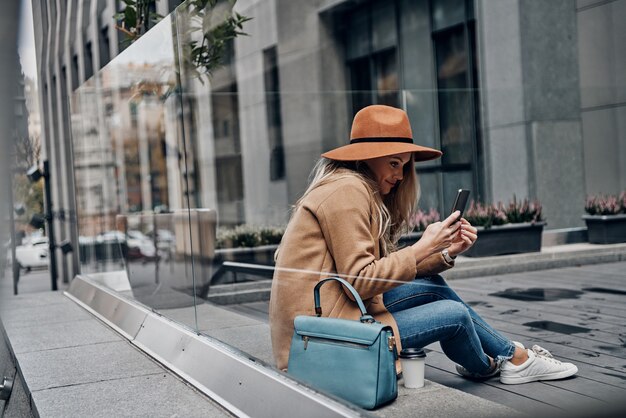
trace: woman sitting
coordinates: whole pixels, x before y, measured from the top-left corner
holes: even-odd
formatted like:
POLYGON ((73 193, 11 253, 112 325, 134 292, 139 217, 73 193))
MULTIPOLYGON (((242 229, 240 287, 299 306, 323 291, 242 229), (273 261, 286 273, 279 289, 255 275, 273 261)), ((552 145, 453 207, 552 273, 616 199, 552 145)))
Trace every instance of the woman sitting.
MULTIPOLYGON (((310 185, 296 205, 278 251, 270 301, 270 321, 273 351, 278 367, 286 370, 294 319, 298 315, 314 315, 312 296, 314 287, 319 280, 335 275, 349 281, 365 301, 369 313, 384 324, 392 326, 402 345, 408 347, 424 347, 436 341, 440 342, 443 352, 456 363, 459 374, 471 378, 489 378, 499 373, 502 384, 513 384, 565 378, 578 373, 575 365, 558 361, 542 348, 525 349, 521 344, 512 342, 490 326, 452 290, 438 274, 454 266, 454 258, 471 247, 477 239, 477 230, 456 211, 444 220, 428 226, 419 240, 407 248, 397 249, 397 242, 415 208, 419 188, 413 163, 441 157, 440 151, 414 144, 408 117, 403 110, 374 104, 359 111, 353 121, 350 144, 325 153, 314 168, 310 185)), ((360 312, 348 293, 334 281, 322 287, 322 311, 332 317, 358 320, 360 312)))

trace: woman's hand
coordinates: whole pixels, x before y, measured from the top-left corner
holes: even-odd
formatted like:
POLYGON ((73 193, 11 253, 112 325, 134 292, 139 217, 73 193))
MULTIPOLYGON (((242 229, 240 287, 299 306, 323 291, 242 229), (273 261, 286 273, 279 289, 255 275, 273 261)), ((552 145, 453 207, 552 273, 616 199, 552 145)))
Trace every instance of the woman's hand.
POLYGON ((412 246, 416 255, 416 259, 418 262, 431 255, 450 247, 460 234, 461 222, 456 220, 460 215, 460 211, 456 211, 443 221, 430 224, 423 233, 421 238, 412 246))
POLYGON ((461 221, 461 227, 453 241, 448 250, 450 256, 454 257, 466 251, 474 244, 477 239, 477 229, 470 224, 466 219, 462 218, 461 221))

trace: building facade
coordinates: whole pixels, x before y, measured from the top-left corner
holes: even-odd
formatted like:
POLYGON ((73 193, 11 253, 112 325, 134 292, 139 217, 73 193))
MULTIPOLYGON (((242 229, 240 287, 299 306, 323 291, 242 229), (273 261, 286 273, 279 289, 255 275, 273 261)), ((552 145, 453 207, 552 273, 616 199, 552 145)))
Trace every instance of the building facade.
MULTIPOLYGON (((44 150, 52 170, 54 212, 59 240, 70 239, 78 249, 79 237, 92 239, 116 228, 116 215, 196 208, 216 209, 219 225, 273 225, 286 223, 290 207, 304 190, 309 172, 321 152, 347 142, 352 115, 363 106, 377 102, 401 107, 409 113, 416 142, 445 151, 442 159, 417 166, 422 192, 420 207, 447 212, 457 188, 470 188, 474 199, 491 202, 528 198, 541 200, 550 229, 580 227, 586 194, 618 193, 626 188, 626 52, 621 46, 626 38, 626 0, 442 0, 346 1, 238 0, 235 10, 253 19, 244 24, 243 34, 230 43, 211 79, 196 77, 184 67, 185 46, 194 40, 188 15, 177 11, 123 52, 113 17, 124 5, 114 0, 33 1, 44 150)), ((68 280, 81 269, 77 253, 61 261, 61 275, 68 280)), ((180 2, 155 1, 155 11, 167 16, 180 2)))

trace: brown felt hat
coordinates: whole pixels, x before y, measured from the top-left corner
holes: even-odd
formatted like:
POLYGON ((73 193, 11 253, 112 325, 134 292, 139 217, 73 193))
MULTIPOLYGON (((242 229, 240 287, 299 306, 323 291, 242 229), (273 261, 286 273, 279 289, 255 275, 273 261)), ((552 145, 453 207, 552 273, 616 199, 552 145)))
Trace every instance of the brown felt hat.
POLYGON ((438 158, 442 155, 442 151, 414 144, 410 124, 406 112, 400 109, 383 105, 371 105, 362 109, 355 115, 351 129, 350 144, 331 150, 321 155, 325 158, 341 161, 359 161, 409 152, 413 153, 415 161, 424 161, 438 158))

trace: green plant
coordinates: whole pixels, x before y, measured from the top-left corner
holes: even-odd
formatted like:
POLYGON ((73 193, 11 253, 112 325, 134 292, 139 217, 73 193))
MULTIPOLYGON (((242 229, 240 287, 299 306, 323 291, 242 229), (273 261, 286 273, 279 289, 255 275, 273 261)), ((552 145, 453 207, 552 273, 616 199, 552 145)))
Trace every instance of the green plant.
POLYGON ((501 225, 507 223, 508 221, 506 214, 500 206, 484 204, 479 202, 475 202, 472 200, 469 207, 464 213, 463 217, 474 226, 481 226, 485 228, 489 228, 493 225, 501 225))
POLYGON ((13 186, 14 200, 16 204, 22 204, 24 207, 24 213, 20 216, 16 216, 16 221, 24 225, 27 225, 34 214, 40 214, 44 212, 44 204, 43 179, 41 179, 35 183, 30 182, 24 174, 14 175, 13 186))
POLYGON ((163 16, 150 11, 155 7, 156 0, 121 0, 125 5, 125 9, 121 12, 114 15, 114 19, 118 22, 115 27, 122 32, 127 36, 121 43, 125 46, 135 41, 163 18, 163 16))
POLYGON ((263 245, 271 245, 280 243, 284 231, 284 227, 264 226, 265 227, 244 224, 232 228, 222 227, 218 228, 216 245, 217 249, 248 247, 255 247, 263 245))
POLYGON ((186 69, 202 81, 202 76, 209 76, 222 65, 223 56, 229 42, 238 36, 247 35, 243 30, 243 24, 252 19, 233 11, 236 0, 190 0, 183 4, 184 10, 188 15, 188 20, 191 25, 186 37, 191 39, 191 34, 200 30, 202 34, 202 40, 189 40, 183 44, 182 59, 186 69))
MULTIPOLYGON (((185 40, 182 45, 182 61, 187 70, 202 81, 202 76, 210 76, 215 70, 221 66, 228 43, 238 36, 247 34, 243 32, 243 24, 251 19, 232 10, 237 0, 189 0, 183 3, 178 13, 186 13, 186 18, 189 23, 189 28, 183 36, 185 40), (192 34, 198 31, 202 32, 202 40, 191 40, 192 34)), ((117 22, 116 28, 125 34, 127 38, 122 42, 127 45, 135 41, 161 20, 163 16, 150 11, 155 7, 156 0, 122 0, 126 5, 123 11, 114 15, 117 22)))
POLYGON ((588 196, 585 203, 585 211, 591 215, 613 215, 626 213, 626 191, 623 191, 619 196, 615 195, 601 195, 603 194, 588 196))
POLYGON ((503 207, 503 210, 506 215, 508 222, 513 223, 539 222, 542 221, 542 206, 537 200, 529 201, 528 199, 518 202, 514 194, 513 200, 508 205, 503 207))

